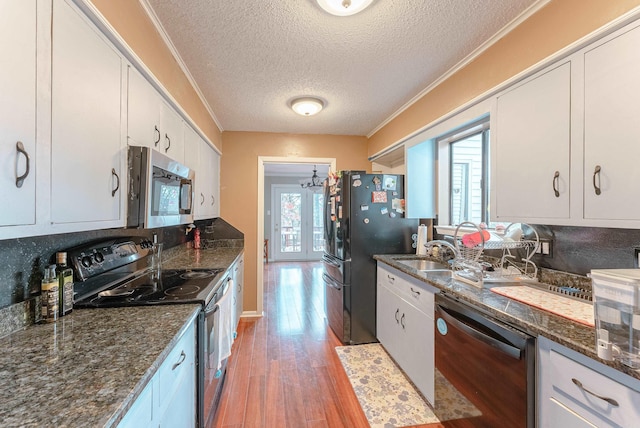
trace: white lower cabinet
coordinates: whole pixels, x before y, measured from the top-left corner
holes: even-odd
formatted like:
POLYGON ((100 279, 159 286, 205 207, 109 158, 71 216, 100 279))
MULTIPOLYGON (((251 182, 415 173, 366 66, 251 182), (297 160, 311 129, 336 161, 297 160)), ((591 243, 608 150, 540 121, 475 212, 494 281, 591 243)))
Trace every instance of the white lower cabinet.
POLYGON ((234 321, 235 330, 236 330, 243 310, 243 306, 244 260, 244 254, 241 254, 240 257, 234 264, 232 273, 234 282, 234 312, 235 316, 234 321))
POLYGON ((413 278, 389 266, 379 264, 377 270, 377 311, 376 320, 377 338, 399 366, 430 402, 434 403, 434 296, 437 289, 423 282, 413 278))
POLYGON ((119 424, 119 428, 156 426, 161 427, 196 427, 196 397, 197 391, 196 378, 196 326, 194 321, 188 328, 174 347, 153 377, 119 424))
POLYGON ((538 426, 548 428, 617 427, 628 427, 637 426, 640 419, 640 381, 543 337, 538 337, 538 426))

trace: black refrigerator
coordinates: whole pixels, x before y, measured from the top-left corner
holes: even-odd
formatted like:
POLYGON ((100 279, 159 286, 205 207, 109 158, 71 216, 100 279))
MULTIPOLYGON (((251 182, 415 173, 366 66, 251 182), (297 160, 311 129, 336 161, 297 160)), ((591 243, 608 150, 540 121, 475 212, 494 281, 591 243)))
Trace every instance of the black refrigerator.
POLYGON ((344 344, 358 344, 376 342, 376 263, 372 256, 376 254, 406 254, 414 252, 412 236, 417 230, 419 220, 404 218, 404 175, 367 174, 363 171, 343 171, 327 179, 324 185, 324 230, 325 248, 323 256, 323 280, 325 287, 325 311, 329 325, 344 344))

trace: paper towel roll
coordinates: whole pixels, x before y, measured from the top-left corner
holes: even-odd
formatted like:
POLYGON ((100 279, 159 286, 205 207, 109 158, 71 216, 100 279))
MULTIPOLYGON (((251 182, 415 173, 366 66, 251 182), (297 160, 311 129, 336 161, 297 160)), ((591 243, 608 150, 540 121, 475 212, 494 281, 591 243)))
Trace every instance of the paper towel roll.
POLYGON ((425 225, 420 225, 419 224, 417 236, 418 234, 416 253, 418 255, 426 255, 426 249, 425 245, 428 241, 428 235, 427 237, 428 227, 425 225))

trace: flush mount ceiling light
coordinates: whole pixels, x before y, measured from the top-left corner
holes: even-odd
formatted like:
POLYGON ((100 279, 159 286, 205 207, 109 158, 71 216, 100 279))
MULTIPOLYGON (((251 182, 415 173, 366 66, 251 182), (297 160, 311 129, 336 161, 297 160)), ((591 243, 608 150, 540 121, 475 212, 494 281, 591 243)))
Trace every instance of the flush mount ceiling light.
POLYGON ((318 4, 326 11, 331 14, 339 16, 346 16, 353 15, 363 10, 372 3, 373 0, 317 0, 318 4))
POLYGON ((322 110, 324 106, 324 103, 321 99, 312 97, 301 97, 291 101, 291 108, 297 113, 303 116, 311 116, 316 114, 322 110))

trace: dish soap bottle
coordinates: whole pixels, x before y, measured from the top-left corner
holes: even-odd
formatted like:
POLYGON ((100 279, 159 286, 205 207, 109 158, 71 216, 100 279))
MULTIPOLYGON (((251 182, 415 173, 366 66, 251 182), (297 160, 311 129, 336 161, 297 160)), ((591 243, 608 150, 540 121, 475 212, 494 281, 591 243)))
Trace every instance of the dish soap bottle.
POLYGON ((41 284, 41 311, 42 321, 48 323, 56 321, 58 316, 59 294, 59 285, 55 270, 56 270, 56 265, 51 265, 45 269, 45 274, 41 284))
POLYGON ((59 316, 64 316, 70 313, 73 309, 73 296, 74 292, 73 271, 74 270, 67 265, 67 252, 59 252, 56 254, 58 274, 59 296, 59 316))

